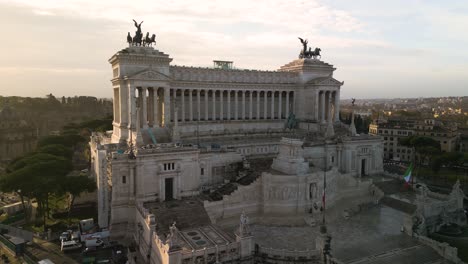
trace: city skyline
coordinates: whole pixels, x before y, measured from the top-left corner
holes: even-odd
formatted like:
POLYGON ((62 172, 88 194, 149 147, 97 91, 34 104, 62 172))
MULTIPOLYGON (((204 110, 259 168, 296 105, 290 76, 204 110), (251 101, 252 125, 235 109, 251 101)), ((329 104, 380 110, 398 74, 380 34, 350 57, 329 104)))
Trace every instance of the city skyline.
POLYGON ((301 45, 297 37, 308 38, 310 46, 322 48, 322 60, 337 66, 334 77, 344 81, 342 98, 380 98, 415 97, 465 96, 468 77, 464 71, 468 65, 468 55, 462 51, 468 42, 468 38, 462 34, 464 25, 468 24, 468 4, 452 0, 449 7, 435 1, 395 1, 377 4, 370 1, 315 1, 301 2, 257 1, 253 3, 245 1, 214 3, 207 1, 188 2, 175 1, 171 2, 143 1, 136 5, 132 3, 103 1, 98 3, 87 1, 47 1, 35 2, 16 0, 12 1, 1 1, 0 21, 7 26, 3 34, 13 41, 5 41, 0 44, 4 58, 0 64, 0 75, 4 81, 0 96, 43 96, 50 93, 60 96, 86 95, 110 98, 111 94, 110 86, 111 70, 107 61, 115 50, 126 48, 126 34, 135 30, 132 19, 143 21, 142 31, 156 34, 156 48, 170 55, 174 59, 172 65, 182 65, 208 67, 217 59, 234 61, 236 67, 244 69, 273 70, 297 58, 301 45))

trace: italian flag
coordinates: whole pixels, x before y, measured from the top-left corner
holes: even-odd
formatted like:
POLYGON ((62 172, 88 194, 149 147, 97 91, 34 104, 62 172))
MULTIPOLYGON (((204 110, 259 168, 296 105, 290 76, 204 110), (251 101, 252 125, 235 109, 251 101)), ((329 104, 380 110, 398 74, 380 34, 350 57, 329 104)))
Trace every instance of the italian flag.
POLYGON ((409 167, 407 169, 404 174, 404 179, 407 184, 409 184, 411 179, 413 167, 413 163, 411 163, 409 167))

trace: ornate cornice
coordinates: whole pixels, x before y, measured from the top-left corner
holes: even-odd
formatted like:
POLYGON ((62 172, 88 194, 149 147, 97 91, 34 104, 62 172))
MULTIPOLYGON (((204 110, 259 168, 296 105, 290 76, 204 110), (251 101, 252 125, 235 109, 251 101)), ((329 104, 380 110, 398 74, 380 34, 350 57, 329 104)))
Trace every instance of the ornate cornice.
POLYGON ((238 83, 258 83, 263 84, 267 83, 276 84, 280 83, 283 84, 288 84, 297 83, 297 73, 292 73, 272 71, 241 70, 204 68, 196 67, 174 66, 170 66, 171 75, 173 79, 183 81, 198 81, 215 82, 238 83))

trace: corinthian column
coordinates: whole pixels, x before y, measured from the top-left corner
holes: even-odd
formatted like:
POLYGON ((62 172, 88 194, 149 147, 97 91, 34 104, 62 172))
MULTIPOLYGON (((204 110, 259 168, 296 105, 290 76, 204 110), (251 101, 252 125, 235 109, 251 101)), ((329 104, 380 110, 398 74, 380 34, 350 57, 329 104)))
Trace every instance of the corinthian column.
POLYGON ((238 92, 236 89, 235 94, 235 99, 234 97, 235 105, 235 114, 234 119, 237 120, 238 120, 238 92))
POLYGON ((340 121, 339 117, 340 109, 340 92, 338 89, 335 93, 335 104, 334 102, 335 108, 334 106, 335 112, 335 122, 339 122, 340 121))
POLYGON ((181 92, 181 99, 182 109, 182 113, 181 122, 185 122, 186 113, 185 108, 185 89, 182 89, 181 92))
POLYGON ((289 91, 287 91, 286 94, 286 104, 285 109, 286 107, 285 111, 286 109, 286 118, 290 117, 289 116, 289 109, 290 111, 289 107, 290 109, 289 100, 289 91))
POLYGON ((224 98, 224 90, 220 90, 220 120, 224 120, 224 102, 223 104, 224 98))
POLYGON ((193 121, 193 94, 192 96, 193 90, 189 89, 188 92, 189 90, 189 121, 193 121))
POLYGON ((227 90, 227 120, 230 120, 231 118, 231 99, 230 101, 231 95, 231 90, 227 90))
POLYGON ((264 118, 265 120, 268 119, 268 110, 267 112, 268 106, 268 91, 264 91, 263 93, 264 97, 264 118))
POLYGON ((242 96, 242 118, 240 119, 245 120, 245 105, 246 107, 245 100, 245 90, 243 90, 242 92, 241 90, 242 96))
POLYGON ((216 120, 216 90, 212 90, 212 120, 216 120))
POLYGON ((274 113, 275 107, 275 93, 276 92, 272 91, 271 104, 271 118, 272 120, 275 119, 275 111, 274 113))
POLYGON ((201 117, 201 113, 200 112, 201 110, 200 107, 201 109, 200 104, 200 96, 201 90, 197 89, 197 121, 200 121, 201 117))
POLYGON ((256 91, 257 103, 257 110, 256 119, 259 120, 260 118, 260 91, 256 91))
POLYGON ((146 87, 142 87, 141 90, 142 91, 141 96, 143 112, 143 128, 147 128, 148 126, 148 114, 147 99, 146 95, 147 91, 147 88, 146 87))
POLYGON ((163 125, 165 126, 170 123, 171 116, 170 99, 170 89, 169 87, 165 87, 164 90, 164 110, 163 125))
POLYGON ((321 119, 321 123, 325 123, 326 119, 325 121, 325 91, 322 91, 320 94, 320 109, 321 119))
POLYGON ((253 95, 252 91, 249 91, 249 100, 250 98, 249 103, 249 119, 252 120, 253 118, 252 114, 253 114, 252 108, 253 104, 253 95))
POLYGON ((209 90, 206 89, 204 92, 205 98, 205 120, 208 121, 209 117, 209 113, 208 104, 209 106, 208 102, 209 98, 208 99, 209 93, 208 95, 209 90))
POLYGON ((282 117, 282 96, 283 92, 281 90, 279 93, 279 97, 278 112, 278 119, 280 119, 281 121, 282 117))

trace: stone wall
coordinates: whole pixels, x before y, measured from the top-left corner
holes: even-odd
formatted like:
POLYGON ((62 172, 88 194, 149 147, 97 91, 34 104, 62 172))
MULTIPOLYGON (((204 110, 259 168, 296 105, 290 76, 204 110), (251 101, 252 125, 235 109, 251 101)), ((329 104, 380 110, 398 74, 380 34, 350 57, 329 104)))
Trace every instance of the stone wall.
POLYGON ((258 215, 261 211, 262 189, 262 181, 260 176, 254 182, 247 186, 239 186, 238 189, 229 195, 224 195, 223 200, 211 202, 209 201, 204 201, 204 206, 212 222, 215 223, 220 220, 224 219, 233 218, 237 221, 242 212, 244 212, 250 216, 258 215))
POLYGON ((454 247, 452 247, 447 243, 443 242, 439 242, 430 238, 423 236, 415 235, 414 237, 420 242, 434 249, 440 255, 445 259, 453 262, 457 264, 461 264, 464 263, 458 256, 458 249, 454 247))

